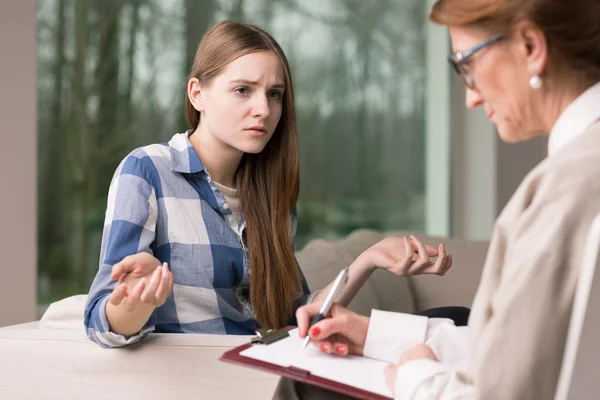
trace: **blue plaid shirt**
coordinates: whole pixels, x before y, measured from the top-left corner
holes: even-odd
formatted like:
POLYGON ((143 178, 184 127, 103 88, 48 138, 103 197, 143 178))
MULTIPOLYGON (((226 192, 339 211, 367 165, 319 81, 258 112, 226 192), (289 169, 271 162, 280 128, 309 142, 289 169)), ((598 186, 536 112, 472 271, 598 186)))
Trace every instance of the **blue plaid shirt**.
MULTIPOLYGON (((248 261, 243 238, 244 220, 235 230, 234 218, 223 196, 214 184, 189 140, 188 133, 175 134, 168 144, 155 144, 134 150, 119 164, 110 186, 101 249, 99 270, 90 289, 84 317, 87 334, 90 339, 104 347, 117 347, 137 342, 149 332, 233 334, 253 334, 258 327, 248 300, 249 275, 248 261), (109 295, 117 282, 110 279, 111 267, 125 257, 139 252, 148 252, 163 262, 167 262, 174 276, 174 289, 164 305, 154 310, 149 320, 139 334, 129 338, 111 332, 105 311, 109 295)), ((301 271, 303 293, 298 294, 297 307, 309 301, 309 290, 301 271)), ((292 234, 296 232, 296 217, 294 212, 291 217, 292 234)))

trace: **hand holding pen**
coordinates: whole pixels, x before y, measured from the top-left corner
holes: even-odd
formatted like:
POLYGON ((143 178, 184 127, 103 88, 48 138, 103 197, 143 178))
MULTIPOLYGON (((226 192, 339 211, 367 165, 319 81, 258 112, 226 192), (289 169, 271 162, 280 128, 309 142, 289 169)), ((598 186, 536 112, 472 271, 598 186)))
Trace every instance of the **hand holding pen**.
POLYGON ((355 354, 362 355, 370 318, 356 314, 333 302, 339 297, 348 277, 348 272, 346 268, 339 273, 324 303, 312 303, 299 308, 296 313, 300 337, 306 336, 303 344, 304 348, 309 340, 313 340, 314 344, 323 351, 327 353, 335 353, 340 355, 355 354))
POLYGON ((307 335, 316 347, 326 353, 333 353, 344 356, 349 354, 362 355, 367 334, 370 318, 355 313, 337 304, 332 305, 328 317, 311 326, 310 324, 311 320, 318 315, 322 305, 319 303, 313 303, 299 308, 296 314, 298 323, 299 335, 301 338, 307 335))
MULTIPOLYGON (((315 315, 310 324, 311 327, 326 317, 328 314, 332 305, 338 297, 348 280, 348 274, 350 268, 346 267, 339 273, 333 283, 332 287, 329 292, 324 302, 319 310, 318 314, 315 315)), ((310 336, 307 335, 303 343, 303 348, 305 348, 308 343, 310 336)))

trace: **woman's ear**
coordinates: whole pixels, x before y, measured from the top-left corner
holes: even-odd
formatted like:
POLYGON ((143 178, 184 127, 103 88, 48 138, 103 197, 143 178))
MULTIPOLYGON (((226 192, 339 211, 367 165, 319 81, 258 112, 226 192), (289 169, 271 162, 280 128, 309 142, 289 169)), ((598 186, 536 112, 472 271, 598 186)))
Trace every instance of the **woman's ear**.
POLYGON ((516 38, 520 40, 520 49, 525 60, 529 73, 533 75, 542 75, 546 69, 548 58, 548 48, 546 38, 544 34, 539 27, 529 21, 523 21, 516 26, 515 32, 516 38))
POLYGON ((193 107, 199 112, 204 112, 204 101, 202 95, 202 89, 199 82, 197 78, 193 78, 188 81, 187 88, 187 92, 189 100, 193 107))

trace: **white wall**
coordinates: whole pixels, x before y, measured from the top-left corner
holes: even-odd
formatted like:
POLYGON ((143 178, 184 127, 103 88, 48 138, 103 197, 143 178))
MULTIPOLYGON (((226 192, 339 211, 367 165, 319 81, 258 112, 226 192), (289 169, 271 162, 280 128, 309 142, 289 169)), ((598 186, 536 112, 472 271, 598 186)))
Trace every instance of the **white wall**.
POLYGON ((0 326, 35 320, 36 314, 36 163, 37 159, 36 142, 36 26, 35 0, 8 1, 4 0, 0 2, 0 94, 0 261, 0 326))

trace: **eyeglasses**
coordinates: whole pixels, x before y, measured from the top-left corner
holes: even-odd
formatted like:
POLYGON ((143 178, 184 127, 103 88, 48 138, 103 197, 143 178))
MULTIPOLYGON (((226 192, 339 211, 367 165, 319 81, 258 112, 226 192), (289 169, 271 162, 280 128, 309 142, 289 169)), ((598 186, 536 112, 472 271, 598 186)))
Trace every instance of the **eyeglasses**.
POLYGON ((467 50, 454 53, 449 56, 448 60, 450 64, 461 79, 465 86, 471 89, 475 89, 473 78, 470 75, 465 68, 467 62, 474 54, 488 46, 504 38, 504 34, 497 34, 467 50))

